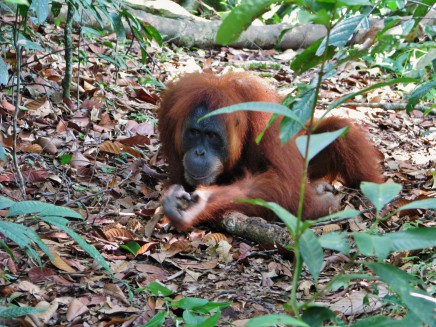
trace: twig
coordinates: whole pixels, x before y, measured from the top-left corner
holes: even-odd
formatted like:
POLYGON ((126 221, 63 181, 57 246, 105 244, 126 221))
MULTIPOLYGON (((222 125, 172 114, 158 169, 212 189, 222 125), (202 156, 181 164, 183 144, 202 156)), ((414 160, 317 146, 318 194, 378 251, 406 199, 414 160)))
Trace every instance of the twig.
POLYGON ((28 66, 29 65, 37 61, 41 61, 40 60, 53 54, 60 53, 58 52, 62 52, 66 49, 59 49, 61 50, 56 50, 48 53, 40 57, 38 57, 38 58, 27 62, 23 64, 22 63, 22 67, 28 66))
MULTIPOLYGON (((80 202, 86 199, 110 192, 116 187, 114 185, 113 187, 100 191, 96 193, 85 195, 76 199, 68 201, 64 206, 68 206, 73 204, 77 202, 80 202)), ((127 177, 118 183, 117 186, 119 186, 121 185, 129 179, 131 175, 131 172, 130 172, 127 177)))
MULTIPOLYGON (((349 102, 345 102, 345 103, 340 106, 344 106, 363 107, 376 108, 380 108, 386 110, 405 110, 407 106, 407 104, 403 103, 369 103, 349 102)), ((429 107, 422 105, 418 105, 414 107, 414 110, 418 110, 424 112, 431 109, 431 107, 429 107)), ((432 109, 431 113, 435 114, 436 110, 432 109)))
POLYGON ((77 111, 79 111, 80 107, 80 101, 79 103, 80 97, 80 73, 81 65, 80 48, 83 35, 82 29, 83 21, 83 9, 81 9, 81 16, 80 14, 81 20, 79 26, 79 35, 77 51, 77 59, 78 63, 77 74, 77 92, 76 97, 77 107, 77 111))
POLYGON ((72 26, 75 9, 74 5, 68 0, 68 7, 67 16, 64 34, 65 50, 65 60, 66 64, 65 71, 65 75, 62 81, 63 93, 63 97, 64 101, 70 100, 70 87, 72 80, 72 55, 73 57, 72 50, 72 26))
MULTIPOLYGON (((16 57, 17 61, 16 66, 16 71, 17 81, 16 94, 15 109, 13 119, 13 143, 12 154, 13 162, 16 172, 18 179, 19 186, 23 200, 27 199, 26 198, 26 192, 24 179, 19 166, 17 152, 18 125, 17 125, 19 109, 20 99, 20 95, 21 69, 22 51, 22 47, 18 43, 18 32, 17 27, 18 26, 14 25, 14 47, 16 51, 16 57)), ((16 14, 16 22, 18 18, 18 8, 16 14)))
MULTIPOLYGON (((56 90, 60 89, 59 88, 51 85, 41 83, 27 82, 20 82, 20 86, 35 86, 35 85, 44 87, 45 88, 50 88, 56 90)), ((1 89, 4 89, 14 88, 18 85, 16 84, 12 84, 7 86, 6 86, 1 89)), ((22 65, 21 67, 23 67, 22 65)))

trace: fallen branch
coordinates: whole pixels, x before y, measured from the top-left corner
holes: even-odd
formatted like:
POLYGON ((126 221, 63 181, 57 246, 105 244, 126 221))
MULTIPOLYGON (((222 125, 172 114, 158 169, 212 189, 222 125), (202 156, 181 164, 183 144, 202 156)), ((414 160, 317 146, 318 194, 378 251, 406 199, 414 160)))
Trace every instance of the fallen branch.
MULTIPOLYGON (((351 102, 347 102, 342 105, 345 106, 362 107, 375 108, 380 108, 386 110, 405 110, 408 104, 404 103, 367 103, 351 102)), ((431 109, 432 108, 424 105, 418 105, 414 107, 414 110, 416 110, 424 112, 431 109)), ((430 112, 433 114, 436 114, 436 110, 432 109, 430 112)))
POLYGON ((216 223, 218 227, 233 235, 253 241, 262 244, 278 244, 284 246, 294 243, 287 230, 275 224, 271 224, 264 219, 259 217, 250 217, 238 212, 230 212, 224 215, 223 219, 216 223))

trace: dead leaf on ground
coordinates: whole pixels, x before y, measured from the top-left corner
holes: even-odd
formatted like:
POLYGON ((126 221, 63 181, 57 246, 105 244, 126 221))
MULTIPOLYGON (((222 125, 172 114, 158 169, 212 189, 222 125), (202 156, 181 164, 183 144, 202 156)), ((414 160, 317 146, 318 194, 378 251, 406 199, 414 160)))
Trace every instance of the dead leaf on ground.
POLYGON ((76 317, 80 316, 89 311, 88 305, 89 301, 85 298, 82 298, 78 299, 72 299, 71 303, 69 305, 67 310, 66 317, 68 321, 73 321, 76 317))
POLYGON ((125 296, 124 293, 118 285, 111 283, 106 283, 104 287, 104 291, 106 295, 112 296, 117 299, 121 301, 123 303, 127 305, 129 305, 129 302, 125 296))
POLYGON ((58 150, 55 144, 48 138, 44 137, 41 137, 36 140, 36 144, 40 145, 44 151, 50 154, 56 154, 58 150))
POLYGON ((137 158, 141 157, 141 154, 132 148, 117 141, 114 142, 110 141, 105 141, 105 142, 101 144, 99 148, 103 152, 109 153, 112 154, 121 154, 122 152, 126 152, 137 158))
POLYGON ((50 252, 54 258, 50 260, 54 266, 58 268, 69 273, 73 273, 77 271, 76 270, 70 266, 67 262, 62 259, 62 258, 58 253, 58 252, 53 249, 50 249, 50 252))
POLYGON ((105 236, 110 240, 112 241, 117 240, 131 240, 134 238, 132 234, 127 230, 122 228, 113 228, 104 232, 105 236))

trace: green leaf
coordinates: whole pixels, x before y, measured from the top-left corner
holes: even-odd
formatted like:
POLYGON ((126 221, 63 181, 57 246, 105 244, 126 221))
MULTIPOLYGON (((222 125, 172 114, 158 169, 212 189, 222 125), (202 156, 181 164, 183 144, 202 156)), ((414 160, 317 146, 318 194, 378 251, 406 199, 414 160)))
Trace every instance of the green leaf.
POLYGON ((28 1, 29 0, 5 0, 5 2, 12 3, 18 5, 28 6, 27 7, 30 5, 28 1))
POLYGON ((416 315, 418 319, 432 327, 436 326, 436 321, 434 311, 436 308, 436 302, 430 295, 414 285, 423 283, 420 280, 400 269, 391 265, 383 263, 368 263, 365 264, 370 268, 393 290, 398 294, 403 304, 416 315))
POLYGON ((15 202, 14 201, 2 196, 0 196, 0 210, 11 207, 11 206, 15 204, 15 202))
POLYGON ((246 111, 267 112, 291 118, 298 122, 302 126, 304 126, 304 122, 301 122, 297 115, 287 108, 287 107, 280 104, 264 102, 247 102, 245 103, 237 104, 215 110, 205 115, 198 120, 201 121, 209 117, 221 114, 227 114, 232 113, 238 111, 246 111))
POLYGON ((151 283, 146 286, 146 289, 150 291, 153 295, 158 296, 169 296, 173 294, 173 292, 160 283, 156 281, 152 281, 151 283))
POLYGON ((187 309, 193 309, 204 306, 205 305, 209 303, 210 302, 206 299, 188 297, 187 298, 183 298, 177 301, 174 301, 172 304, 173 307, 178 307, 186 310, 187 309))
POLYGON ((392 250, 392 246, 391 242, 389 238, 384 239, 382 236, 374 235, 369 234, 365 232, 355 232, 353 235, 356 244, 359 250, 363 255, 368 256, 373 256, 377 257, 381 259, 385 259, 388 255, 391 250, 392 250))
POLYGON ((52 1, 51 6, 51 11, 53 15, 53 17, 55 17, 59 16, 62 7, 62 3, 56 1, 52 1))
MULTIPOLYGON (((356 15, 358 16, 351 17, 340 22, 336 26, 335 25, 331 31, 329 39, 329 45, 336 46, 334 47, 342 48, 351 37, 357 28, 360 24, 366 17, 365 15, 356 15)), ((316 53, 316 56, 320 56, 324 53, 326 46, 326 39, 325 37, 316 53)))
MULTIPOLYGON (((308 149, 308 159, 309 161, 325 148, 333 142, 340 136, 345 136, 349 129, 349 127, 345 127, 333 132, 328 132, 316 134, 312 134, 310 137, 310 141, 308 149)), ((303 157, 306 155, 306 146, 308 138, 307 134, 296 138, 296 144, 299 150, 303 157)))
POLYGON ((323 251, 320 243, 314 233, 308 228, 302 235, 300 239, 300 247, 301 255, 305 264, 307 265, 308 269, 316 281, 318 280, 320 271, 322 267, 323 261, 323 251))
POLYGON ((361 182, 360 188, 362 192, 371 202, 375 207, 378 212, 387 204, 397 196, 401 191, 403 187, 399 184, 388 182, 383 184, 379 184, 370 182, 361 182))
POLYGON ((164 311, 162 311, 158 313, 144 325, 141 325, 141 327, 159 327, 164 325, 165 320, 167 313, 164 311))
POLYGON ((427 93, 436 88, 436 80, 434 80, 425 83, 419 86, 415 89, 409 94, 407 96, 408 102, 406 108, 406 112, 409 113, 413 110, 416 105, 427 93))
POLYGON ((16 223, 9 222, 3 221, 5 222, 0 222, 9 227, 10 230, 18 231, 23 235, 24 235, 32 242, 36 243, 39 247, 49 258, 53 259, 53 257, 49 249, 36 232, 32 229, 24 225, 16 223))
MULTIPOLYGON (((197 325, 193 325, 196 327, 213 327, 217 326, 221 313, 219 310, 217 313, 206 319, 201 323, 197 325)), ((187 327, 189 327, 188 325, 187 327)))
POLYGON ((119 43, 123 44, 126 38, 126 34, 125 29, 122 22, 121 17, 118 13, 112 13, 111 16, 112 26, 117 35, 119 43))
POLYGON ((323 248, 326 248, 338 251, 345 254, 349 254, 350 248, 350 244, 346 232, 332 232, 325 234, 318 237, 318 240, 323 248))
POLYGON ((41 308, 25 307, 10 307, 0 306, 0 318, 3 319, 10 319, 27 315, 40 313, 46 311, 46 310, 41 308))
POLYGON ((26 38, 21 34, 19 34, 18 39, 17 45, 22 47, 26 49, 27 50, 34 50, 43 51, 44 49, 38 44, 29 40, 26 38))
POLYGON ((411 83, 419 83, 419 79, 403 77, 404 78, 399 78, 384 82, 377 83, 371 86, 366 88, 359 91, 348 94, 336 101, 330 104, 328 108, 330 110, 340 105, 349 99, 353 98, 358 95, 363 94, 371 90, 395 84, 404 83, 404 84, 411 83))
POLYGON ((0 232, 7 238, 11 240, 17 244, 21 248, 32 258, 37 261, 40 266, 42 265, 41 260, 38 254, 32 247, 33 243, 32 244, 32 239, 29 238, 24 231, 24 226, 15 223, 4 221, 0 221, 0 232))
POLYGON ((312 327, 319 327, 324 326, 324 322, 335 321, 336 319, 336 314, 328 308, 320 306, 312 306, 302 311, 303 312, 302 316, 302 320, 312 327))
POLYGON ((310 327, 309 325, 302 321, 290 316, 282 314, 270 314, 261 316, 250 319, 243 327, 263 327, 281 325, 286 325, 306 327, 310 327))
POLYGON ((183 313, 183 319, 184 323, 188 326, 197 326, 204 322, 206 319, 206 317, 197 315, 192 312, 188 310, 184 310, 183 313))
POLYGON ((142 28, 142 29, 147 32, 147 34, 157 42, 159 46, 162 46, 162 37, 156 28, 150 25, 141 24, 142 28))
POLYGON ((322 290, 329 291, 336 291, 342 288, 347 289, 351 280, 361 280, 363 279, 368 281, 377 280, 377 278, 369 274, 340 274, 335 276, 334 276, 332 280, 327 283, 326 287, 322 290))
POLYGON ((415 250, 429 248, 436 246, 436 228, 416 228, 403 231, 395 232, 382 235, 372 235, 365 232, 359 233, 354 233, 354 237, 357 245, 362 254, 369 256, 375 256, 381 259, 385 259, 391 251, 402 251, 415 250))
POLYGON ((406 327, 415 326, 417 321, 416 315, 409 311, 404 319, 391 319, 385 316, 375 316, 366 318, 359 321, 352 325, 354 327, 406 327))
POLYGON ((37 16, 31 20, 33 20, 35 24, 39 25, 45 22, 48 16, 49 11, 48 0, 32 0, 31 7, 30 5, 30 10, 34 11, 36 15, 37 16))
POLYGON ((413 19, 409 19, 407 20, 402 22, 401 25, 402 30, 401 35, 405 36, 412 32, 413 28, 415 24, 415 20, 413 19))
POLYGON ((19 202, 13 204, 9 210, 9 211, 6 216, 7 217, 29 214, 38 213, 48 208, 51 204, 46 203, 38 201, 23 201, 19 202))
POLYGON ((65 165, 70 163, 72 159, 72 154, 64 154, 60 156, 62 166, 63 165, 65 165))
POLYGON ((301 97, 289 105, 290 110, 298 117, 298 120, 286 117, 283 118, 280 125, 280 138, 282 143, 285 144, 297 134, 302 130, 301 122, 306 122, 310 118, 316 97, 315 90, 310 88, 307 92, 306 90, 301 97))
MULTIPOLYGON (((0 58, 0 85, 2 85, 2 84, 6 86, 9 78, 8 69, 5 63, 2 58, 1 56, 0 58)), ((6 157, 4 156, 0 156, 0 159, 4 161, 6 161, 6 157)), ((4 150, 2 145, 0 143, 0 145, 3 150, 3 154, 4 152, 4 150)))
POLYGON ((104 31, 98 30, 90 27, 84 26, 80 29, 82 29, 82 33, 86 35, 93 36, 101 36, 105 34, 104 31))
POLYGON ((128 241, 124 244, 120 245, 120 248, 124 249, 128 251, 134 255, 135 257, 141 247, 136 241, 130 241, 132 240, 128 241))
POLYGON ((415 209, 436 209, 436 198, 429 198, 431 199, 427 199, 414 201, 398 208, 398 211, 402 210, 415 209))
POLYGON ((423 227, 419 228, 410 229, 403 231, 395 232, 383 235, 382 237, 390 240, 392 251, 396 251, 398 250, 405 251, 422 249, 427 248, 436 247, 436 227, 429 227, 427 228, 423 227))
POLYGON ((313 1, 311 5, 312 5, 312 9, 315 13, 315 14, 312 18, 312 22, 316 24, 320 24, 323 25, 329 29, 331 28, 332 21, 331 20, 331 12, 334 6, 334 1, 333 1, 328 0, 323 2, 319 1, 313 1))
POLYGON ((324 217, 313 220, 310 222, 315 223, 322 222, 337 219, 343 219, 352 218, 360 215, 361 213, 360 211, 352 209, 348 209, 346 210, 340 211, 324 217))
POLYGON ((81 215, 70 208, 57 206, 52 204, 38 201, 22 201, 14 204, 10 209, 6 217, 29 214, 36 214, 48 216, 57 216, 82 219, 84 218, 81 215))
POLYGON ((225 45, 237 40, 241 33, 250 26, 253 21, 258 17, 269 9, 270 5, 277 1, 265 0, 242 0, 240 4, 231 11, 223 20, 218 30, 216 39, 218 44, 225 45))
POLYGON ((325 58, 322 56, 317 56, 315 55, 323 39, 321 38, 312 44, 308 47, 302 52, 295 57, 291 64, 291 67, 295 74, 299 75, 318 65, 325 59, 330 59, 334 56, 335 52, 333 47, 328 47, 328 53, 325 58))
POLYGON ((371 5, 370 1, 366 0, 339 0, 338 3, 339 5, 354 6, 358 5, 365 6, 369 6, 371 5))
MULTIPOLYGON (((3 146, 3 145, 0 144, 0 160, 6 162, 7 158, 6 157, 6 152, 3 146)), ((0 59, 1 61, 1 57, 0 59)))
POLYGON ((23 248, 31 246, 31 241, 22 231, 18 226, 20 226, 18 224, 6 221, 0 221, 0 232, 6 237, 14 242, 21 248, 23 248))
POLYGON ((203 306, 196 308, 195 309, 196 312, 207 314, 208 313, 220 311, 226 308, 232 304, 228 302, 213 302, 209 301, 208 303, 203 306))
POLYGON ((16 259, 13 252, 7 244, 1 239, 0 240, 0 247, 11 257, 13 261, 16 261, 16 259))
POLYGON ((417 4, 413 13, 413 17, 417 18, 419 20, 418 21, 424 17, 427 13, 428 11, 433 10, 432 6, 434 5, 434 0, 423 0, 418 3, 417 4))
POLYGON ((64 224, 66 220, 62 217, 52 216, 41 216, 40 218, 44 221, 59 228, 64 231, 79 244, 80 247, 86 252, 101 266, 108 271, 111 275, 113 274, 111 269, 106 261, 99 251, 92 245, 87 243, 81 236, 71 229, 64 224))
POLYGON ((296 232, 296 227, 297 217, 296 217, 285 209, 279 205, 273 202, 267 202, 262 199, 255 199, 251 200, 243 199, 238 199, 237 202, 242 202, 249 203, 255 205, 259 205, 269 209, 273 211, 276 215, 278 217, 284 222, 286 226, 292 234, 293 236, 296 232))

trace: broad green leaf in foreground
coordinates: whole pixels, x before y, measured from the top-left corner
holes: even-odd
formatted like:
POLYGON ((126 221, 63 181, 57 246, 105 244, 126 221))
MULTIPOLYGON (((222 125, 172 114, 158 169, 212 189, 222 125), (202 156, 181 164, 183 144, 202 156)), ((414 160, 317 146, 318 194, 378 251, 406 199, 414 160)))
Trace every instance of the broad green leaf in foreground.
POLYGON ((283 144, 287 143, 290 140, 299 133, 302 128, 302 122, 306 122, 310 118, 316 97, 315 90, 312 88, 297 96, 299 97, 289 105, 289 110, 298 117, 298 120, 294 119, 295 118, 284 117, 280 124, 280 139, 283 144))
MULTIPOLYGON (((341 129, 333 132, 328 132, 317 134, 312 134, 310 137, 310 141, 308 149, 308 159, 309 161, 325 148, 337 139, 337 138, 345 135, 350 127, 345 127, 341 129)), ((296 143, 299 150, 303 157, 306 155, 306 147, 308 138, 307 134, 296 138, 296 143)))
MULTIPOLYGON (((344 20, 338 23, 331 31, 329 39, 329 44, 339 48, 342 48, 351 37, 357 28, 366 17, 365 15, 357 15, 344 20)), ((317 56, 321 56, 324 53, 326 45, 326 39, 325 37, 316 53, 317 56)))
POLYGON ((162 312, 159 312, 145 324, 143 325, 140 326, 142 327, 158 327, 163 325, 165 321, 166 315, 167 313, 164 311, 160 311, 162 312))
POLYGON ((46 310, 41 308, 25 307, 8 307, 0 306, 0 318, 3 319, 9 319, 27 315, 40 313, 45 311, 46 310))
POLYGON ((3 209, 11 207, 14 203, 15 205, 15 201, 14 201, 2 196, 0 196, 0 210, 3 209))
POLYGON ((266 0, 242 0, 240 4, 236 7, 225 17, 218 30, 216 39, 217 43, 225 45, 236 41, 242 32, 249 27, 252 22, 258 17, 269 9, 269 6, 276 1, 266 0))
POLYGON ((406 109, 406 113, 410 113, 418 102, 429 92, 432 90, 436 89, 436 80, 434 80, 422 84, 412 91, 407 97, 408 101, 406 109))
POLYGON ((436 209, 436 198, 428 198, 430 199, 426 199, 414 201, 398 208, 398 211, 402 210, 415 209, 436 209))
POLYGON ((49 10, 49 1, 47 0, 32 0, 30 7, 31 10, 35 12, 36 16, 37 17, 31 18, 37 25, 41 24, 45 22, 48 16, 49 10))
MULTIPOLYGON (((407 308, 413 312, 420 321, 427 324, 432 327, 436 326, 436 321, 434 311, 436 308, 436 302, 430 295, 413 284, 422 284, 418 278, 416 278, 402 270, 389 264, 382 263, 369 262, 365 264, 374 271, 376 275, 398 294, 402 302, 407 308)), ((416 323, 417 326, 422 324, 416 323)))
POLYGON ((319 235, 318 240, 323 248, 326 248, 338 251, 345 254, 348 254, 350 250, 350 244, 346 232, 332 232, 320 236, 319 235))
POLYGON ((173 291, 172 291, 160 283, 156 281, 152 281, 149 285, 146 286, 146 289, 156 296, 169 296, 173 294, 173 291))
POLYGON ((64 231, 79 244, 80 247, 86 252, 101 266, 111 274, 113 273, 107 262, 101 254, 93 245, 89 244, 78 234, 70 228, 65 225, 70 222, 63 217, 51 216, 41 216, 40 218, 44 221, 59 228, 64 231))
POLYGON ((300 239, 300 252, 304 262, 307 265, 308 269, 316 281, 318 280, 320 271, 321 271, 324 257, 323 256, 323 251, 321 245, 319 241, 313 232, 308 228, 302 235, 300 239))
POLYGON ((397 196, 401 192, 402 186, 399 184, 388 182, 383 184, 379 184, 370 182, 361 182, 360 188, 362 192, 371 202, 375 207, 378 212, 387 204, 397 196))
POLYGON ((293 214, 289 212, 278 204, 273 202, 267 202, 262 199, 238 199, 237 202, 244 202, 249 203, 255 205, 259 205, 267 208, 273 211, 285 224, 287 228, 291 231, 292 235, 294 235, 296 231, 296 227, 297 219, 293 214))
POLYGON ((8 212, 7 217, 29 214, 36 214, 50 216, 57 216, 74 218, 83 219, 81 215, 70 208, 57 206, 52 204, 38 201, 21 201, 13 204, 10 208, 8 212))
POLYGON ((408 230, 379 235, 372 235, 366 232, 354 233, 354 237, 357 245, 362 254, 369 256, 375 256, 381 259, 385 259, 388 255, 390 253, 394 251, 403 251, 416 250, 434 247, 436 246, 436 228, 426 228, 422 228, 408 229, 408 230))
POLYGON ((209 117, 222 114, 228 114, 233 113, 237 111, 247 111, 268 112, 270 113, 284 116, 299 122, 302 127, 305 124, 300 120, 298 116, 294 114, 291 110, 285 106, 280 104, 264 102, 247 102, 244 103, 233 105, 219 109, 213 111, 205 115, 198 120, 200 121, 209 117))
POLYGON ((244 327, 264 327, 282 325, 298 326, 305 327, 311 327, 302 321, 290 316, 281 314, 270 314, 268 315, 261 316, 254 318, 250 319, 245 325, 244 327))

